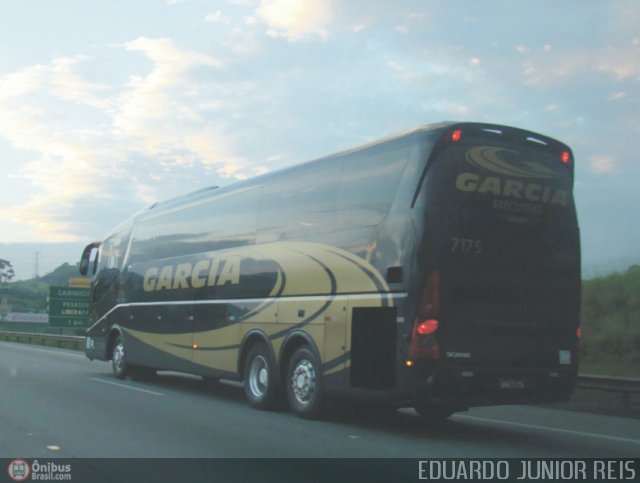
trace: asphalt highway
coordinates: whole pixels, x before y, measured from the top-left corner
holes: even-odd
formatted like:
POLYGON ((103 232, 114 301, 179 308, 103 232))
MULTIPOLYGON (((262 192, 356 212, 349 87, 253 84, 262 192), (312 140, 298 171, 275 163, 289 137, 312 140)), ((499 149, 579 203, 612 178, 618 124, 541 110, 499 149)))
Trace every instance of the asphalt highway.
POLYGON ((353 407, 337 405, 322 422, 302 420, 286 412, 261 412, 249 407, 238 384, 224 384, 216 388, 208 387, 198 378, 171 373, 161 373, 151 381, 119 381, 112 376, 109 363, 87 360, 82 353, 0 341, 0 458, 162 458, 175 457, 198 458, 255 457, 265 458, 298 457, 373 458, 526 458, 532 457, 573 458, 636 457, 640 452, 640 421, 629 419, 525 406, 505 406, 475 409, 457 414, 437 425, 427 425, 411 410, 403 410, 387 415, 362 413, 353 407))

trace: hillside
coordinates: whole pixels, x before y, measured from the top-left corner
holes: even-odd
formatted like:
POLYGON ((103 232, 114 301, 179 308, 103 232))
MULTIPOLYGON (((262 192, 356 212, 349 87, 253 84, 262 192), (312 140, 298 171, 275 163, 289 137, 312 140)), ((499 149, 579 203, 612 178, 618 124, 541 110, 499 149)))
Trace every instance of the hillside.
POLYGON ((12 312, 47 312, 48 284, 39 279, 33 279, 31 280, 21 281, 5 284, 0 288, 0 299, 5 299, 12 312))
POLYGON ((75 265, 71 265, 66 262, 58 267, 52 272, 44 276, 39 279, 49 285, 58 286, 66 286, 69 282, 69 278, 80 277, 79 270, 79 263, 75 265))
POLYGON ((7 304, 11 307, 13 312, 47 312, 47 306, 48 289, 50 285, 57 286, 67 286, 71 277, 79 277, 78 266, 73 266, 67 263, 64 263, 52 272, 42 277, 33 279, 20 281, 4 284, 0 288, 0 299, 7 298, 7 304))
POLYGON ((582 321, 583 335, 581 346, 582 372, 595 371, 615 375, 640 377, 640 265, 633 265, 623 273, 618 273, 583 281, 581 323, 582 321))

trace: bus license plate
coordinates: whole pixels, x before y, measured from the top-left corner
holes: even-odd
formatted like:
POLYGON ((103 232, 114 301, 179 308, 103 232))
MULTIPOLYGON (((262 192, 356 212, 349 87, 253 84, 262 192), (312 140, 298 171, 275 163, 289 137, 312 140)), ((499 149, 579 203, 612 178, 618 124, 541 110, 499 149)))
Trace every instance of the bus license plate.
POLYGON ((525 388, 525 384, 524 380, 518 379, 500 379, 499 384, 500 382, 500 388, 503 389, 523 389, 525 388))

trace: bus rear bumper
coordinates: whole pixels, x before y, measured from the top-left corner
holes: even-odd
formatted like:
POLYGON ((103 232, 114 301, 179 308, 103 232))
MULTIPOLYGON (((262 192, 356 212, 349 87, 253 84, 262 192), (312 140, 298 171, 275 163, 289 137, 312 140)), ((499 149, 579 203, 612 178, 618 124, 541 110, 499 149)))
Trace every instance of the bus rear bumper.
POLYGON ((413 378, 413 382, 409 384, 413 389, 407 392, 400 390, 403 405, 411 405, 426 402, 432 402, 467 407, 489 405, 563 402, 569 399, 574 389, 577 371, 571 368, 555 369, 495 369, 462 367, 439 367, 425 377, 413 378))

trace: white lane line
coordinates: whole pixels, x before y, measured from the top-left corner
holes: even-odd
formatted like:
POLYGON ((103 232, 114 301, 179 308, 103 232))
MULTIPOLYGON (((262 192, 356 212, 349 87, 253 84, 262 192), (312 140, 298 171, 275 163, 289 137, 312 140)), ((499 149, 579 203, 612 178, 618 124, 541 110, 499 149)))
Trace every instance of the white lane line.
POLYGON ((40 347, 28 345, 23 343, 7 342, 3 341, 2 346, 6 345, 13 348, 30 351, 28 350, 44 353, 54 354, 67 356, 79 358, 87 358, 84 354, 77 351, 67 350, 62 349, 53 347, 40 347))
POLYGON ((94 378, 90 377, 89 379, 93 381, 125 388, 157 396, 164 396, 165 394, 132 386, 102 379, 98 378, 94 378))
POLYGON ((479 417, 464 415, 456 415, 455 418, 465 419, 486 422, 494 423, 531 429, 547 431, 590 437, 606 439, 620 442, 624 442, 636 444, 640 444, 640 440, 636 439, 612 436, 594 433, 556 428, 545 426, 539 426, 530 424, 513 422, 501 420, 479 417))

